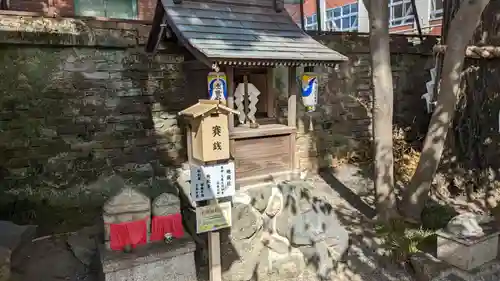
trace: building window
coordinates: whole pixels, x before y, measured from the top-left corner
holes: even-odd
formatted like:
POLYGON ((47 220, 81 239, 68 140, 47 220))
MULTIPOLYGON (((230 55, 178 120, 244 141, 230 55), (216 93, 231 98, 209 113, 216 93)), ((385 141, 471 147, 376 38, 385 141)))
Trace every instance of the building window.
POLYGON ((443 17, 443 0, 431 0, 431 11, 430 16, 431 20, 440 19, 443 17))
POLYGON ((327 30, 334 31, 356 31, 358 28, 358 3, 349 4, 339 7, 328 9, 326 12, 326 20, 327 30))
POLYGON ((305 19, 305 29, 308 30, 316 30, 318 29, 318 25, 317 18, 316 14, 312 14, 314 15, 308 16, 305 19))
POLYGON ((390 14, 390 26, 393 27, 404 25, 412 24, 414 21, 414 17, 412 11, 411 0, 390 0, 389 4, 390 14))
POLYGON ((74 0, 75 6, 75 14, 78 16, 103 17, 109 18, 124 19, 137 19, 137 0, 74 0))

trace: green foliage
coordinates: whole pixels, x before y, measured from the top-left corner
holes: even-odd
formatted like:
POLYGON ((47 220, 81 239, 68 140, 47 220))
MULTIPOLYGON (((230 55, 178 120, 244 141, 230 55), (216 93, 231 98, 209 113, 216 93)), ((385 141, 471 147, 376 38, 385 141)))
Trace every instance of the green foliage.
POLYGON ((421 215, 422 222, 422 226, 426 229, 433 230, 437 230, 445 227, 452 218, 458 214, 451 206, 447 206, 438 204, 433 204, 425 207, 421 215))
POLYGON ((426 242, 424 241, 435 233, 432 231, 413 227, 400 219, 396 219, 387 224, 380 224, 375 227, 376 234, 382 239, 382 247, 384 247, 395 261, 401 263, 407 262, 410 256, 419 251, 421 244, 426 242))

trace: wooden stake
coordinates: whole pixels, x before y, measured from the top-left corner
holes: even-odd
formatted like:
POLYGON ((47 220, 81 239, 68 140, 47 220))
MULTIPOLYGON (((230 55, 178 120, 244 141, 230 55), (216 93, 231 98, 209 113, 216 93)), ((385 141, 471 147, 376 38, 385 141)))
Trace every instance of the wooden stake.
MULTIPOLYGON (((227 92, 228 90, 227 97, 227 106, 232 109, 234 109, 234 91, 235 87, 234 82, 234 68, 232 67, 228 67, 226 68, 227 88, 227 92)), ((229 120, 228 122, 229 130, 231 133, 234 129, 234 116, 231 112, 231 114, 229 114, 229 120)))
POLYGON ((297 88, 296 67, 289 67, 288 72, 289 70, 288 80, 289 84, 288 109, 288 126, 291 127, 296 127, 296 118, 297 104, 296 106, 297 100, 297 88))
MULTIPOLYGON (((296 127, 297 99, 297 94, 298 90, 297 85, 297 79, 296 74, 297 72, 296 67, 289 67, 288 72, 289 70, 288 77, 288 89, 289 93, 288 100, 288 118, 287 122, 289 127, 296 127)), ((300 165, 296 147, 296 133, 292 133, 290 137, 291 137, 290 145, 291 165, 292 173, 296 172, 300 165)))
POLYGON ((187 155, 188 159, 187 159, 189 164, 192 164, 192 133, 191 126, 189 123, 186 127, 186 135, 187 145, 186 143, 187 155))
MULTIPOLYGON (((209 281, 222 281, 221 264, 220 238, 220 232, 209 232, 208 235, 209 264, 210 276, 209 281)), ((212 200, 211 204, 217 204, 217 200, 212 200)))

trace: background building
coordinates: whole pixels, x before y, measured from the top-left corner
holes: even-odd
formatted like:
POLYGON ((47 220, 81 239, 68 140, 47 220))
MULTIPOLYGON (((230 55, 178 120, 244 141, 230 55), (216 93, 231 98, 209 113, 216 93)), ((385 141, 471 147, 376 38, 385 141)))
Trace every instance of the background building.
POLYGON ((38 12, 42 12, 54 16, 61 16, 76 17, 74 16, 109 18, 122 19, 143 20, 150 21, 153 19, 153 15, 157 0, 9 0, 9 10, 17 11, 38 12))
MULTIPOLYGON (((368 13, 363 1, 349 0, 320 0, 319 11, 320 9, 320 18, 325 19, 322 30, 337 31, 348 31, 369 32, 368 13)), ((412 33, 416 32, 416 24, 412 12, 411 0, 389 0, 390 14, 389 24, 392 33, 412 33)), ((416 5, 422 29, 426 33, 436 35, 441 35, 441 28, 443 12, 443 0, 416 0, 416 5)), ((304 16, 305 30, 317 30, 318 26, 318 12, 316 0, 304 0, 303 8, 304 16)), ((294 3, 287 3, 286 8, 296 22, 300 24, 301 15, 300 12, 300 4, 294 3)))
MULTIPOLYGON (((9 10, 19 11, 42 12, 58 16, 80 16, 139 20, 151 21, 157 0, 15 0, 11 0, 9 10)), ((319 10, 323 24, 322 30, 336 31, 369 32, 368 13, 363 1, 351 0, 320 0, 319 10)), ((423 32, 435 35, 440 35, 443 12, 443 0, 415 0, 423 32)), ((416 24, 414 19, 410 0, 390 0, 390 25, 392 33, 416 33, 416 24)), ((318 24, 317 0, 303 0, 303 13, 301 17, 300 0, 285 0, 287 10, 296 22, 300 25, 300 20, 303 15, 306 30, 317 30, 318 24)))

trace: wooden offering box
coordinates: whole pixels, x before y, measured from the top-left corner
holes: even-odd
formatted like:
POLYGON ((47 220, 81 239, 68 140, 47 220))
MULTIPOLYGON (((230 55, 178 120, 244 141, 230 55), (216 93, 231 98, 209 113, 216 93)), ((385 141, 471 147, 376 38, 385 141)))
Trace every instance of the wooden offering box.
POLYGON ((206 100, 200 100, 198 103, 180 112, 179 115, 184 116, 189 122, 191 127, 192 155, 193 159, 203 162, 222 160, 229 159, 230 157, 229 143, 228 114, 231 113, 238 114, 238 112, 227 107, 218 101, 206 100))

